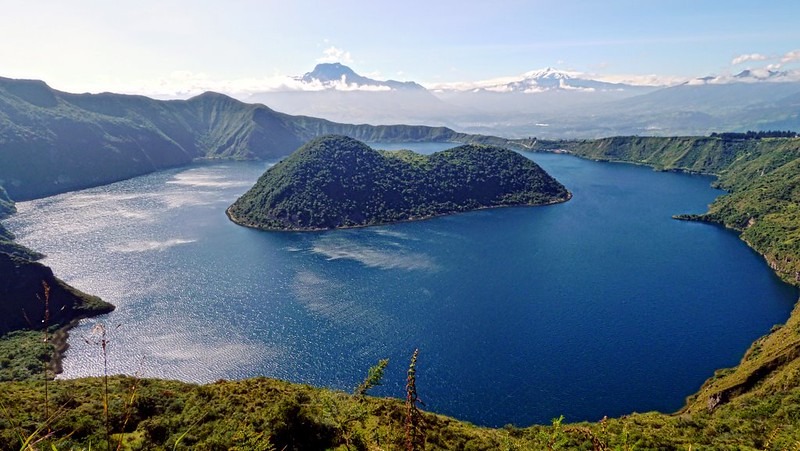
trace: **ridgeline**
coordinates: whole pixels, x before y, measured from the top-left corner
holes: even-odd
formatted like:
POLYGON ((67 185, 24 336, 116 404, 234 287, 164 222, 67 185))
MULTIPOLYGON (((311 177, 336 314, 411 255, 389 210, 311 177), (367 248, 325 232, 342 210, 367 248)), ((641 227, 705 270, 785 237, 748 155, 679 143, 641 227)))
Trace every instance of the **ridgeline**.
POLYGON ((112 311, 114 307, 94 296, 89 295, 71 287, 55 277, 49 268, 39 263, 0 252, 0 274, 4 275, 0 281, 0 322, 0 336, 11 331, 23 329, 41 329, 47 320, 47 326, 65 325, 73 320, 112 311))
POLYGON ((479 145, 464 145, 426 156, 407 151, 377 151, 352 138, 331 135, 310 141, 284 160, 267 170, 252 188, 227 209, 229 217, 238 224, 269 230, 316 230, 374 225, 419 219, 484 208, 507 206, 551 204, 568 200, 570 195, 566 189, 531 160, 505 148, 479 145))
POLYGON ((800 285, 800 183, 800 138, 793 137, 752 139, 746 134, 722 134, 710 137, 618 137, 593 140, 540 142, 528 147, 533 150, 551 150, 560 149, 576 155, 601 161, 615 161, 647 165, 659 170, 682 171, 718 175, 716 186, 729 192, 714 201, 705 215, 680 215, 676 212, 678 218, 717 223, 741 233, 741 238, 766 258, 767 262, 788 284, 800 285))
MULTIPOLYGON (((471 141, 472 137, 444 127, 393 125, 378 126, 341 124, 315 118, 282 114, 260 104, 247 104, 221 94, 210 92, 185 100, 162 101, 139 96, 108 93, 96 94, 73 94, 54 90, 39 80, 17 80, 0 77, 0 186, 4 187, 11 199, 21 201, 109 183, 159 170, 186 165, 198 158, 216 158, 276 160, 287 155, 310 139, 327 134, 340 134, 366 141, 471 141)), ((0 190, 0 213, 5 209, 6 196, 0 190)), ((474 137, 483 141, 487 137, 474 137)))

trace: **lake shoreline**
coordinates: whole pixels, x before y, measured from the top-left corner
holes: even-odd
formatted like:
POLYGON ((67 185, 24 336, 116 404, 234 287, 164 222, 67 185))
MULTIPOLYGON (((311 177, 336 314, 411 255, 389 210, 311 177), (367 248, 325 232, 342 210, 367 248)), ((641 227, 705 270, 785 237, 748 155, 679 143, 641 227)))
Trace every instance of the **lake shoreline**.
POLYGON ((230 221, 238 225, 252 229, 273 232, 322 232, 336 230, 342 230, 359 229, 397 224, 425 221, 432 219, 479 211, 490 210, 504 208, 516 208, 539 207, 561 204, 570 201, 573 197, 573 193, 567 190, 567 195, 565 199, 554 200, 544 203, 483 206, 462 211, 456 211, 419 217, 415 217, 401 220, 384 222, 372 224, 333 227, 331 228, 279 228, 263 227, 253 224, 247 223, 234 216, 231 212, 229 206, 225 211, 226 215, 230 221))
MULTIPOLYGON (((458 213, 465 213, 469 211, 464 211, 466 212, 455 212, 439 215, 434 215, 429 217, 421 218, 415 218, 402 221, 393 222, 385 224, 375 224, 378 225, 383 226, 391 224, 410 223, 425 221, 429 219, 433 219, 437 217, 454 215, 458 213)), ((498 205, 500 206, 483 207, 476 209, 470 210, 470 211, 487 210, 493 210, 501 208, 510 207, 514 207, 527 206, 529 205, 498 205)), ((86 352, 85 346, 83 346, 83 343, 73 342, 73 345, 76 346, 79 351, 74 355, 79 356, 85 354, 86 352)), ((573 192, 578 192, 580 193, 578 197, 582 198, 588 195, 585 190, 581 191, 577 190, 577 184, 575 189, 569 192, 569 199, 572 200, 574 195, 573 196, 573 192)), ((226 210, 226 218, 223 220, 219 214, 219 221, 223 221, 225 222, 229 221, 239 224, 234 220, 237 218, 231 218, 231 215, 226 210)), ((692 182, 694 185, 703 184, 707 186, 709 181, 705 180, 703 181, 698 181, 692 182)), ((78 337, 87 333, 88 330, 85 326, 83 331, 78 331, 77 334, 78 337)), ((674 409, 678 409, 680 407, 678 406, 664 410, 658 409, 665 412, 670 412, 674 409)), ((293 232, 299 230, 287 230, 279 229, 274 231, 293 232)), ((222 205, 222 209, 218 203, 217 205, 217 213, 221 209, 228 210, 222 205)), ((370 226, 359 226, 355 227, 348 227, 345 229, 356 228, 365 228, 370 226)), ((323 229, 319 230, 313 230, 318 232, 325 231, 336 230, 334 229, 323 229)), ((67 364, 67 372, 71 372, 70 367, 75 364, 67 364)), ((318 386, 331 386, 324 382, 320 382, 318 386)), ((522 216, 531 217, 535 217, 539 215, 532 215, 523 214, 522 216)), ((680 395, 683 396, 687 393, 693 392, 691 390, 687 390, 680 395)), ((60 357, 62 360, 68 356, 66 355, 61 355, 60 357)), ((252 376, 240 376, 241 378, 246 379, 252 376)), ((458 417, 464 417, 457 414, 449 413, 458 417)), ((287 377, 279 375, 277 377, 287 379, 287 377)), ((565 200, 558 202, 553 202, 556 203, 562 203, 567 201, 565 200)), ((316 240, 317 238, 313 236, 309 239, 316 240)), ((594 161, 589 159, 579 158, 583 160, 594 161)), ((74 377, 84 377, 79 374, 74 377)), ((165 236, 163 239, 171 238, 171 237, 165 236)), ((166 185, 169 186, 181 186, 179 185, 166 185)), ((293 380, 294 378, 288 377, 289 380, 293 380)), ((554 203, 543 204, 544 205, 550 205, 554 203)), ((455 221, 460 224, 463 221, 455 221)), ((284 238, 276 238, 282 241, 284 238)), ((167 377, 174 378, 174 376, 164 376, 167 377)), ((276 234, 276 237, 283 234, 276 234)), ((257 228, 255 229, 261 230, 265 230, 263 229, 257 228)), ((575 418, 577 417, 571 416, 569 418, 575 418)), ((227 376, 226 378, 231 378, 231 376, 227 376)), ((213 161, 211 166, 213 169, 213 161)), ((512 216, 520 216, 515 214, 512 216)), ((132 255, 139 255, 137 254, 129 254, 132 255)), ((72 376, 67 377, 72 379, 72 376)), ((576 155, 569 155, 572 156, 578 156, 576 155)), ((162 172, 168 172, 166 171, 159 171, 162 172)), ((254 228, 256 227, 248 227, 249 228, 254 228)), ((644 171, 645 173, 650 171, 644 171)), ((479 222, 485 222, 484 220, 479 222)), ((242 226, 246 227, 248 226, 244 225, 242 226)), ((148 237, 147 239, 153 239, 148 237)), ((335 257, 338 258, 343 258, 341 257, 335 257)), ((270 374, 268 373, 262 373, 265 374, 270 374)), ((504 220, 499 220, 502 222, 504 220)), ((300 235, 298 233, 298 238, 300 235)), ((350 234, 345 234, 348 236, 350 234)), ((157 238, 157 239, 161 239, 163 238, 157 238)), ((349 258, 348 256, 344 258, 349 258)), ((703 372, 705 373, 705 369, 703 372)), ((273 238, 269 239, 272 240, 273 238)), ((317 385, 317 383, 314 384, 317 385)))

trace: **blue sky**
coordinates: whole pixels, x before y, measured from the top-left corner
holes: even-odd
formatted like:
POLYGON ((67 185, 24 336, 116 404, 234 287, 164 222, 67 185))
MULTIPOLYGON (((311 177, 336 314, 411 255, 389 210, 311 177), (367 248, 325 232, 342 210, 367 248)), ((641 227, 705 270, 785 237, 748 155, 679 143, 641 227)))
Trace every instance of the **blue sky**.
POLYGON ((116 91, 149 93, 199 84, 231 90, 244 86, 267 85, 281 77, 309 72, 317 62, 339 60, 358 72, 382 79, 412 80, 428 85, 447 82, 475 81, 519 74, 548 66, 596 74, 652 75, 681 78, 734 73, 748 67, 800 68, 800 1, 654 1, 641 0, 581 1, 498 1, 490 2, 438 1, 263 1, 249 0, 205 1, 172 0, 124 2, 101 0, 41 0, 29 2, 6 0, 0 22, 0 76, 43 79, 56 88, 71 91, 116 91), (743 62, 732 64, 741 55, 752 55, 743 62))

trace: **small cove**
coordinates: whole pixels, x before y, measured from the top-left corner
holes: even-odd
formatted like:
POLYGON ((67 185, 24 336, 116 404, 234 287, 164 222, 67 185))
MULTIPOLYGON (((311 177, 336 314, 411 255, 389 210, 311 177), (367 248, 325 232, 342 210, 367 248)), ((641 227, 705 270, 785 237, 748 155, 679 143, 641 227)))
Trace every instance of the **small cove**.
MULTIPOLYGON (((418 389, 428 409, 484 425, 545 423, 563 413, 569 422, 648 410, 674 411, 717 368, 735 365, 751 342, 787 317, 798 293, 778 280, 763 261, 730 231, 704 224, 674 221, 671 214, 701 213, 720 192, 710 188, 711 177, 657 172, 642 167, 586 161, 568 155, 536 154, 529 155, 575 194, 571 202, 545 207, 496 209, 381 227, 314 233, 267 233, 235 226, 226 219, 224 209, 264 171, 265 163, 216 163, 162 172, 106 186, 19 204, 20 213, 7 222, 22 242, 48 254, 46 261, 62 279, 119 306, 110 316, 87 321, 73 331, 63 377, 101 374, 100 351, 82 341, 97 321, 110 325, 110 371, 202 382, 262 375, 350 390, 379 358, 391 358, 385 381, 374 393, 402 397, 407 362, 415 346, 420 348, 418 389)), ((440 147, 429 145, 416 148, 427 153, 440 147)))

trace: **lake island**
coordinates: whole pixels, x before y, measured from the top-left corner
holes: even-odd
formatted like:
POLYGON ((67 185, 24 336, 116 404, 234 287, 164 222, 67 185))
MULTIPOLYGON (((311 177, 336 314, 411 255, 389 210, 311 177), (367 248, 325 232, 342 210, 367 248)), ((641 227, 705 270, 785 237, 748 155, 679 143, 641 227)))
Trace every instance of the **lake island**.
POLYGON ((307 231, 368 226, 421 219, 492 207, 545 205, 568 201, 571 196, 569 191, 534 162, 515 152, 501 147, 481 145, 463 145, 429 155, 421 155, 408 150, 394 151, 378 151, 355 139, 343 136, 329 135, 311 141, 266 171, 253 187, 227 209, 228 217, 238 224, 259 229, 307 231))

